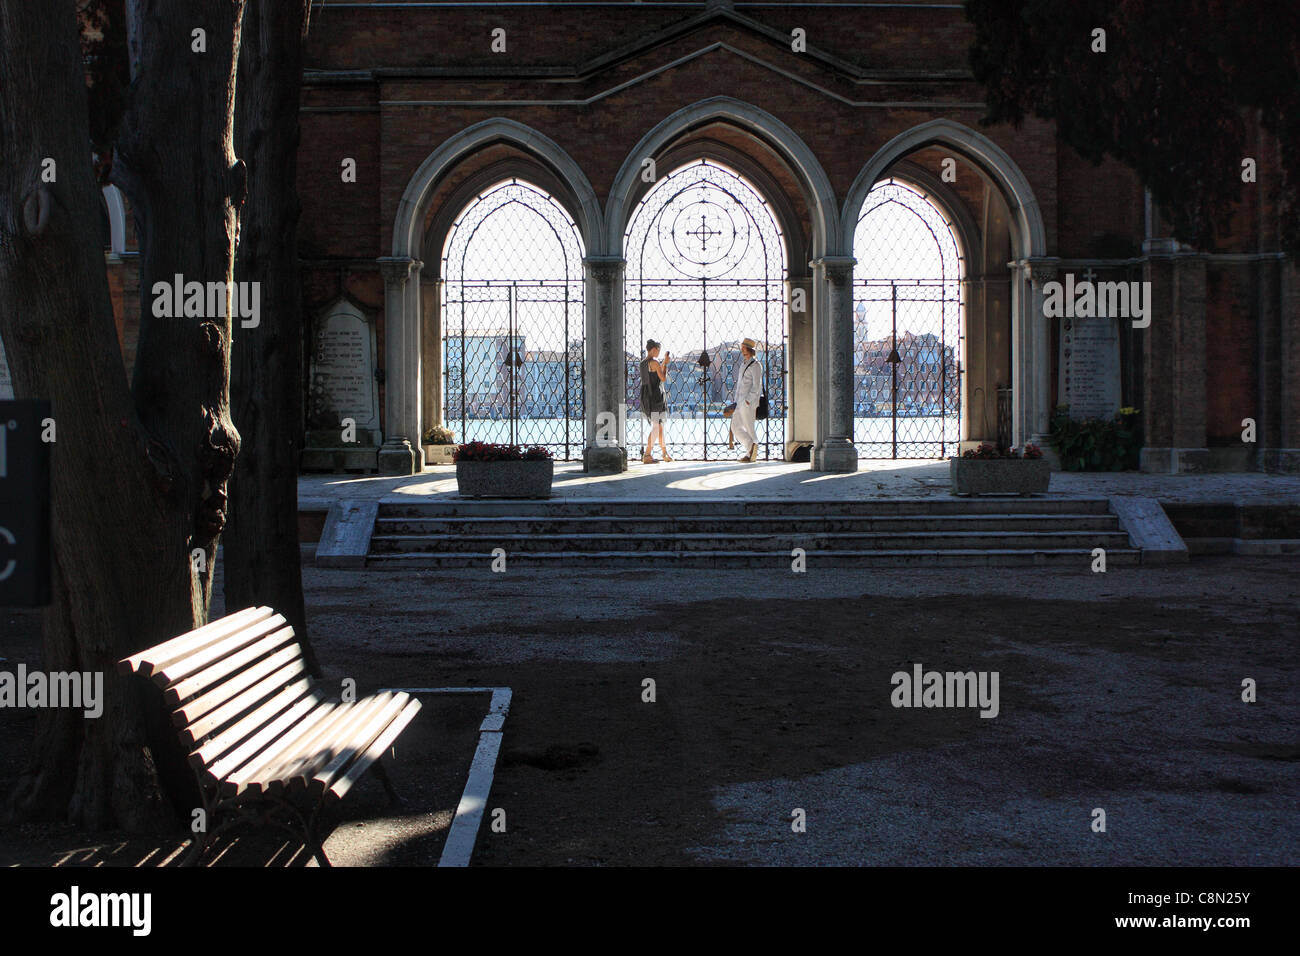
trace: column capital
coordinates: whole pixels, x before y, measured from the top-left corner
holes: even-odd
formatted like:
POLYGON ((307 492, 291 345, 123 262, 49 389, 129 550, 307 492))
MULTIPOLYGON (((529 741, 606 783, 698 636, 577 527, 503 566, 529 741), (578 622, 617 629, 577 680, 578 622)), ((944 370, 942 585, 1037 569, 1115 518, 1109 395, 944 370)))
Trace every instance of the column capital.
POLYGON ((618 277, 624 270, 626 263, 625 258, 614 256, 593 256, 582 259, 583 265, 589 275, 599 280, 607 281, 618 277))
POLYGON ((1055 280, 1059 274, 1060 266, 1060 258, 1050 257, 1036 257, 1023 260, 1016 264, 1024 266, 1026 276, 1036 285, 1055 280))
POLYGON ((413 276, 418 276, 423 264, 421 260, 408 257, 379 257, 377 261, 386 286, 400 286, 413 276))
POLYGON ((823 271, 832 282, 845 282, 851 277, 853 267, 857 264, 856 258, 849 256, 824 256, 810 262, 810 266, 823 271))

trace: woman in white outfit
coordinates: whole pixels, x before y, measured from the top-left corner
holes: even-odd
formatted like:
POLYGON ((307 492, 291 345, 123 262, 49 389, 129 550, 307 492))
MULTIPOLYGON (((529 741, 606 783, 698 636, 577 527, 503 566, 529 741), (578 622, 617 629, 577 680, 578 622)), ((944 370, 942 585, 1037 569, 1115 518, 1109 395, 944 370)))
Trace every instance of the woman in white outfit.
POLYGON ((762 391, 762 370, 756 359, 756 342, 746 337, 741 344, 741 366, 736 376, 733 398, 735 409, 731 419, 732 432, 747 452, 739 461, 752 462, 757 459, 757 438, 755 426, 755 415, 762 391))

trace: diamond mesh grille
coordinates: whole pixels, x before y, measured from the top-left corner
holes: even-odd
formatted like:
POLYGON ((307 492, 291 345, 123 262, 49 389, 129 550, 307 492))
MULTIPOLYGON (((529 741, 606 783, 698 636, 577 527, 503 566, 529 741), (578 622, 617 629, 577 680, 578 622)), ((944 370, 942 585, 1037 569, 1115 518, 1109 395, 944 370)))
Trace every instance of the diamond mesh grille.
POLYGON ((633 215, 625 239, 627 262, 624 285, 627 428, 629 454, 643 449, 649 424, 640 411, 640 368, 646 338, 655 338, 672 357, 665 386, 668 411, 666 430, 670 451, 675 458, 703 460, 738 457, 742 450, 727 450, 729 424, 721 409, 730 401, 741 359, 738 345, 746 337, 757 342, 757 360, 763 367, 771 416, 756 423, 760 457, 781 460, 784 454, 786 407, 786 327, 784 241, 775 218, 756 188, 733 170, 703 159, 675 171, 655 183, 633 215))
POLYGON ((855 232, 854 333, 854 441, 861 458, 942 458, 956 453, 960 439, 960 367, 963 303, 963 264, 952 228, 936 205, 915 188, 893 179, 879 182, 868 195, 855 232))
POLYGON ((585 443, 583 379, 584 350, 584 284, 582 280, 582 245, 575 223, 552 197, 528 184, 513 179, 488 189, 467 206, 450 231, 442 264, 442 297, 444 420, 458 431, 458 440, 544 445, 559 459, 580 458, 585 443))

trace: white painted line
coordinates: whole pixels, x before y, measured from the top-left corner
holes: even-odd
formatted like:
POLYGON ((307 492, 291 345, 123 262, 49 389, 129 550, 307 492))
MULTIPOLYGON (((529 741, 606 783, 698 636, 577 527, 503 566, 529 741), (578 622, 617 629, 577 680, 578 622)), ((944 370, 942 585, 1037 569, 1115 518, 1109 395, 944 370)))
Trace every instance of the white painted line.
POLYGON ((381 690, 413 694, 449 694, 492 693, 489 710, 480 726, 479 740, 464 789, 448 834, 438 867, 468 867, 491 788, 501 743, 501 735, 512 698, 512 690, 508 687, 442 687, 438 688, 385 688, 381 690))
POLYGON ((466 867, 469 863, 490 790, 501 741, 501 732, 482 732, 480 736, 478 746, 462 796, 448 834, 438 867, 466 867))

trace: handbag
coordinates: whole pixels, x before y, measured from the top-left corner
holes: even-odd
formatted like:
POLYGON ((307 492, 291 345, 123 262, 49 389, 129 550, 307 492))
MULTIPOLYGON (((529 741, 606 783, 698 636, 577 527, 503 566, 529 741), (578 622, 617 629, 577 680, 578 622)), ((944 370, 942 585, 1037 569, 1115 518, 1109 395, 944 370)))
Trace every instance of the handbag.
POLYGON ((731 418, 735 411, 736 407, 735 403, 729 403, 724 406, 723 415, 726 418, 731 418))
POLYGON ((755 410, 755 420, 759 420, 768 419, 770 412, 770 407, 765 385, 767 374, 766 362, 764 365, 764 387, 760 398, 755 410))

